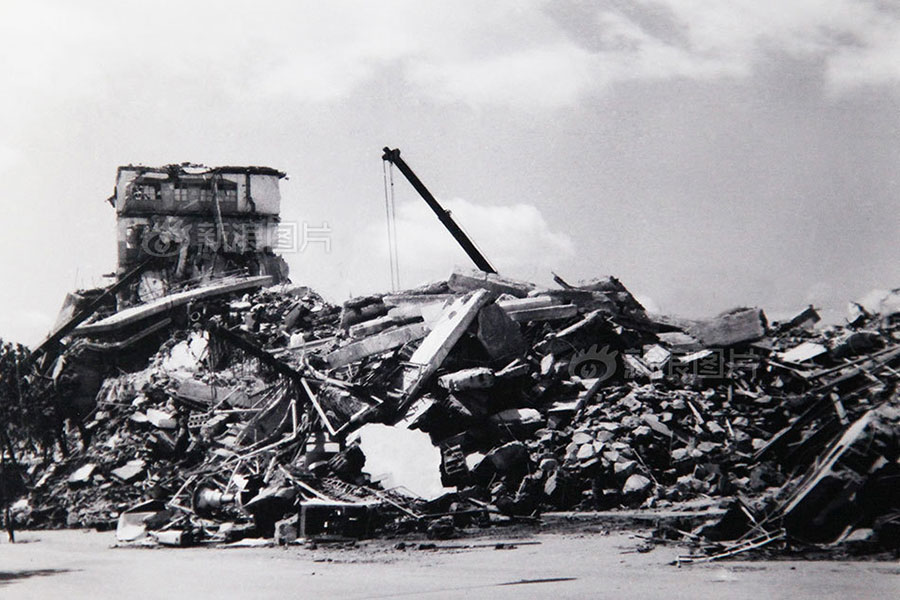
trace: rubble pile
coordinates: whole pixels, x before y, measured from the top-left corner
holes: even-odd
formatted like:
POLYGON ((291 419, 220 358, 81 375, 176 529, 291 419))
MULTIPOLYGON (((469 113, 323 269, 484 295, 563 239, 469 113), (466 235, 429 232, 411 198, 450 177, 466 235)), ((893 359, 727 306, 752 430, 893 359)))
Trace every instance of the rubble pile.
POLYGON ((649 314, 617 279, 609 278, 551 289, 490 274, 455 271, 447 280, 403 292, 362 297, 332 307, 309 288, 287 284, 267 288, 264 275, 202 285, 149 304, 91 318, 64 333, 66 344, 42 357, 41 365, 80 406, 69 456, 30 462, 31 493, 13 506, 22 525, 116 527, 120 541, 148 540, 171 545, 271 536, 281 543, 320 536, 361 537, 383 531, 423 531, 436 538, 453 535, 455 527, 535 518, 547 511, 666 506, 700 497, 735 501, 725 519, 690 535, 715 542, 735 540, 728 553, 787 539, 804 543, 831 543, 863 528, 881 545, 896 543, 900 506, 897 378, 900 362, 897 293, 878 315, 859 308, 848 325, 822 328, 812 306, 784 323, 770 323, 760 308, 740 308, 703 321, 649 314), (383 426, 417 432, 435 450, 434 473, 394 473, 390 480, 369 468, 376 454, 428 453, 367 443, 366 431, 383 426), (427 487, 419 475, 439 481, 427 487))

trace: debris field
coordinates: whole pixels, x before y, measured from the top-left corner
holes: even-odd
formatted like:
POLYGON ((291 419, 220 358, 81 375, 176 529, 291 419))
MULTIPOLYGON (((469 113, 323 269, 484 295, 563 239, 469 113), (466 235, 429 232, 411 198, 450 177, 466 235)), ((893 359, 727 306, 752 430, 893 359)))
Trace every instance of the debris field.
POLYGON ((787 323, 768 323, 761 309, 738 309, 701 322, 649 315, 614 277, 553 290, 484 273, 456 271, 445 281, 399 293, 362 297, 332 307, 308 287, 286 284, 266 287, 265 278, 238 277, 195 289, 195 299, 165 311, 166 326, 127 344, 135 325, 110 323, 119 313, 77 326, 54 365, 59 381, 76 398, 94 370, 100 386, 69 436, 68 456, 31 461, 31 491, 13 507, 21 526, 117 527, 120 540, 180 545, 270 536, 283 543, 317 536, 362 537, 388 532, 422 531, 439 538, 453 536, 458 528, 536 519, 545 511, 669 506, 699 497, 731 500, 726 518, 686 534, 715 547, 741 548, 772 543, 831 543, 862 528, 878 544, 896 544, 898 523, 898 410, 896 384, 900 350, 896 315, 862 314, 848 326, 813 330, 817 315, 809 308, 787 323), (396 474, 390 487, 366 467, 365 434, 372 427, 418 437, 416 445, 376 451, 418 451, 424 439, 434 450, 433 473, 396 474), (440 482, 424 491, 412 489, 423 480, 440 482))
MULTIPOLYGON (((337 307, 306 286, 291 283, 280 260, 267 248, 254 248, 225 265, 216 254, 177 250, 192 237, 163 239, 175 252, 138 252, 122 233, 120 271, 112 287, 69 294, 57 327, 28 359, 60 407, 54 446, 17 448, 16 459, 26 485, 10 509, 17 526, 115 528, 118 542, 180 546, 270 537, 279 543, 321 539, 348 539, 416 532, 440 539, 456 536, 461 529, 537 521, 545 512, 674 507, 691 500, 713 500, 728 511, 688 531, 670 529, 665 536, 691 542, 696 550, 686 561, 731 556, 749 550, 859 543, 877 551, 896 550, 900 539, 900 405, 897 388, 900 365, 900 290, 887 294, 877 312, 858 305, 845 325, 822 327, 812 305, 785 322, 770 322, 760 308, 738 308, 708 319, 685 319, 648 313, 620 281, 612 277, 571 284, 556 275, 553 289, 483 271, 454 270, 448 279, 412 289, 349 299, 337 307)), ((196 180, 233 203, 233 222, 253 221, 240 204, 254 177, 278 180, 276 171, 181 169, 127 170, 117 210, 134 223, 143 204, 196 180)), ((216 223, 216 213, 207 205, 195 218, 216 223)), ((278 217, 276 200, 271 201, 266 228, 278 217)))

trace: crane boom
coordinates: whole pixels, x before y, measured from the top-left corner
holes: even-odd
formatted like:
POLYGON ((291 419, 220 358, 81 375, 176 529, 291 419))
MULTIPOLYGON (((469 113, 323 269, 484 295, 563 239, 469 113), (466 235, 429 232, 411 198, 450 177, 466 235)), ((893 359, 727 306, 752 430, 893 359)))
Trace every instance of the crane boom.
POLYGON ((449 211, 445 210, 401 157, 399 149, 391 149, 385 146, 382 159, 396 166, 425 201, 446 228, 480 270, 489 273, 497 272, 488 260, 478 249, 472 241, 462 230, 452 217, 449 211))

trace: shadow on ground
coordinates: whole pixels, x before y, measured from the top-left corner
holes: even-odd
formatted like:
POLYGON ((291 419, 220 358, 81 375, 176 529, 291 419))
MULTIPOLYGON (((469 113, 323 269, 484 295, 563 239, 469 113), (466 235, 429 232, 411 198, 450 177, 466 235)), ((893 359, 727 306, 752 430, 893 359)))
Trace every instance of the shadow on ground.
POLYGON ((7 571, 0 571, 0 587, 17 581, 35 577, 49 576, 69 572, 71 569, 39 569, 35 570, 7 571))

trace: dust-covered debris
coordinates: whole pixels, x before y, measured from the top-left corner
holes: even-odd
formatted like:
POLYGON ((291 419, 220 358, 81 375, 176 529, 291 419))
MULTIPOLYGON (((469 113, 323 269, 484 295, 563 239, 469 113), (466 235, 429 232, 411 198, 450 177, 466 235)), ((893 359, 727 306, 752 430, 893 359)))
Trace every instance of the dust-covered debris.
MULTIPOLYGON (((533 520, 546 511, 665 507, 696 499, 717 499, 730 508, 722 520, 682 534, 716 558, 779 544, 827 544, 864 535, 874 549, 896 545, 898 516, 898 376, 900 349, 896 304, 884 299, 881 313, 856 305, 846 326, 819 327, 813 306, 784 323, 770 323, 761 309, 743 307, 703 321, 649 314, 616 278, 607 278, 551 289, 493 274, 455 270, 446 280, 405 291, 365 296, 334 306, 308 288, 253 269, 185 278, 181 259, 138 262, 137 269, 166 282, 162 287, 138 276, 67 299, 60 324, 33 354, 5 349, 28 367, 17 380, 46 412, 44 438, 28 432, 4 442, 4 473, 15 470, 27 484, 15 493, 14 518, 22 527, 114 527, 121 542, 178 546, 264 537, 283 543, 418 531, 445 540, 461 527, 533 520)), ((172 174, 150 170, 137 175, 143 187, 172 174)), ((223 173, 208 172, 211 192, 223 173)))

